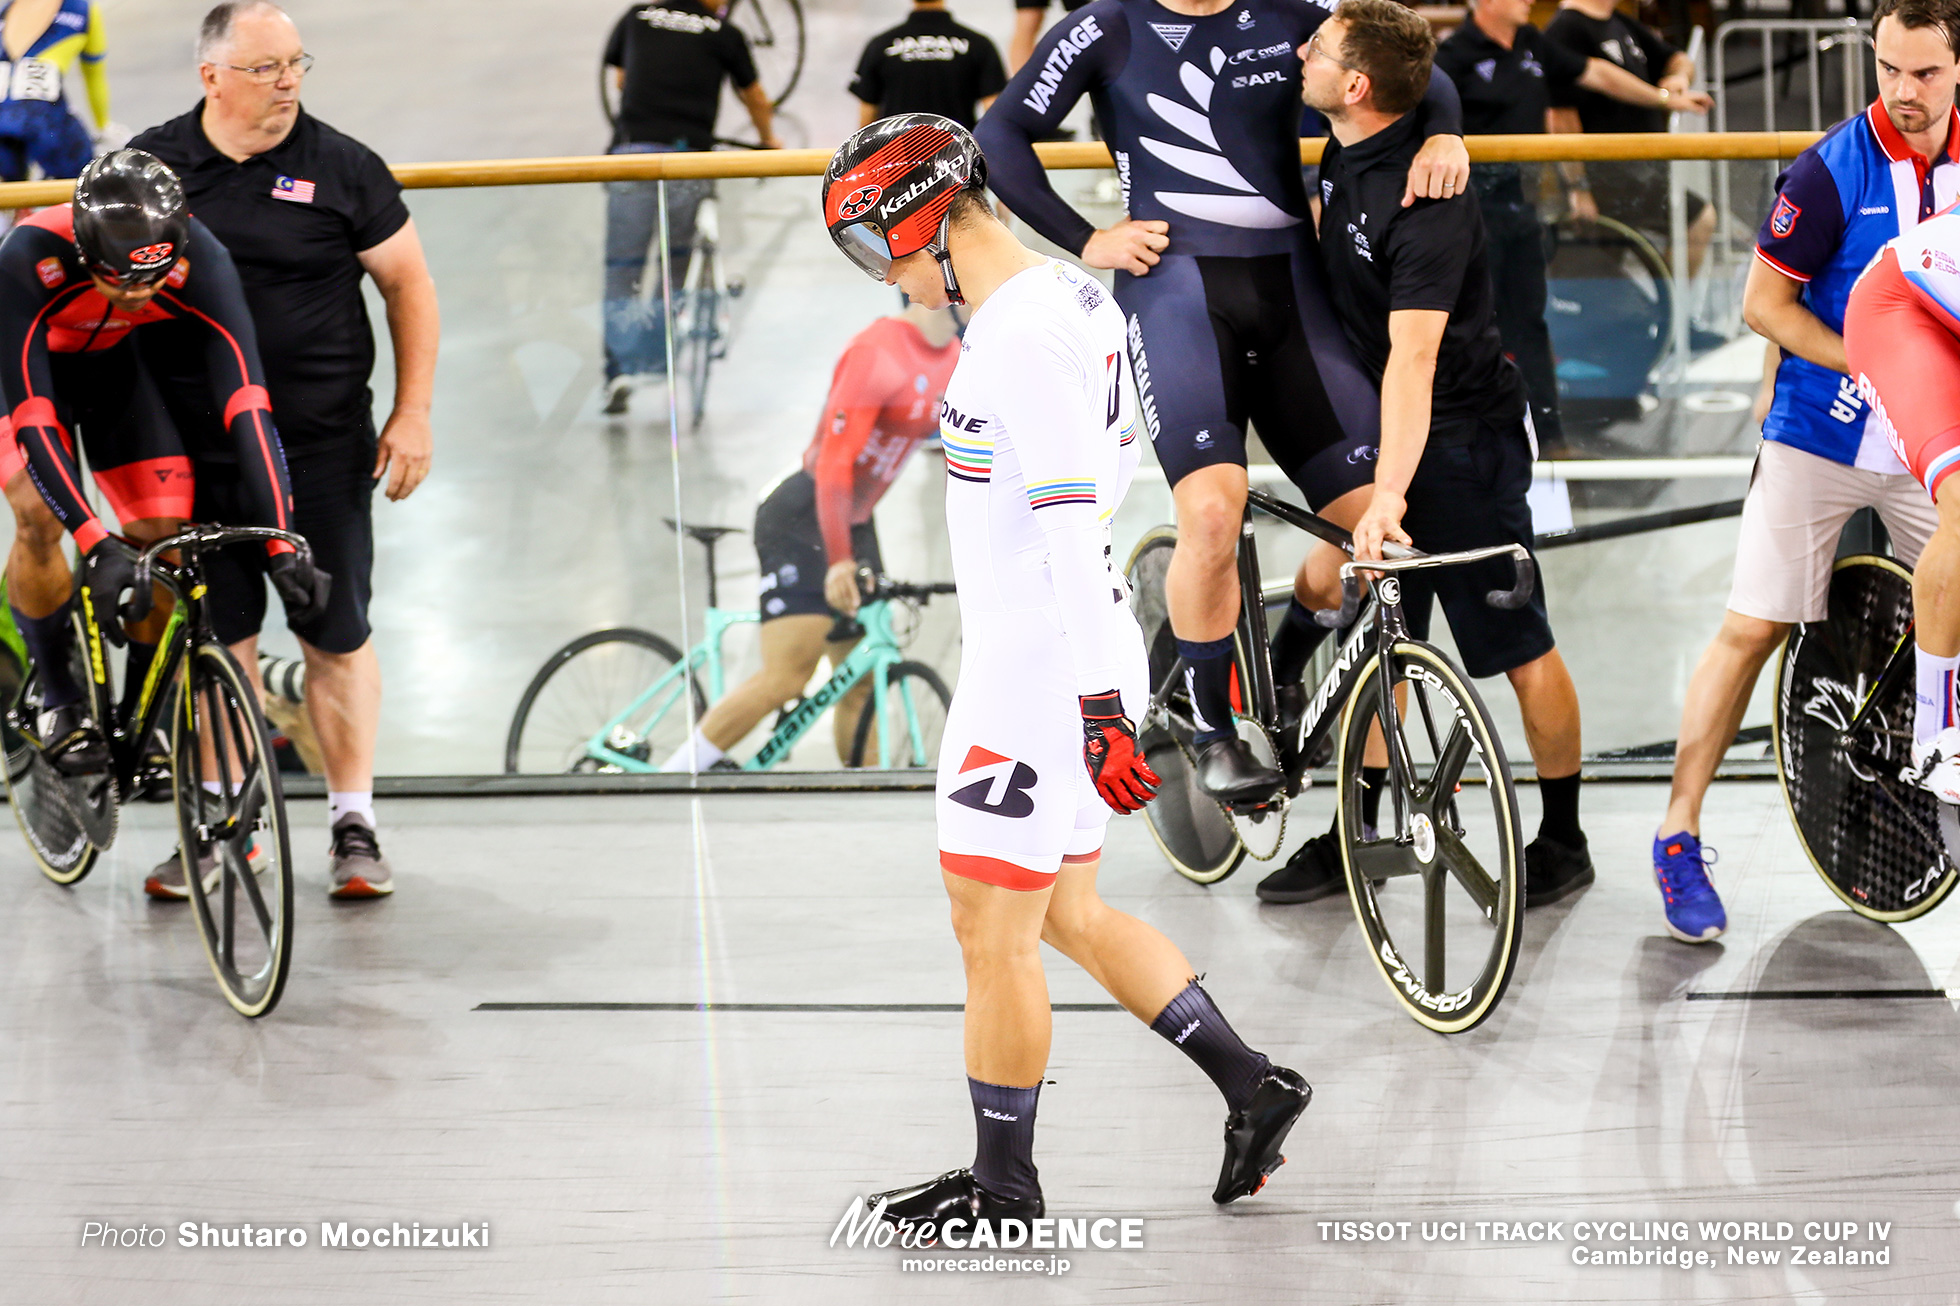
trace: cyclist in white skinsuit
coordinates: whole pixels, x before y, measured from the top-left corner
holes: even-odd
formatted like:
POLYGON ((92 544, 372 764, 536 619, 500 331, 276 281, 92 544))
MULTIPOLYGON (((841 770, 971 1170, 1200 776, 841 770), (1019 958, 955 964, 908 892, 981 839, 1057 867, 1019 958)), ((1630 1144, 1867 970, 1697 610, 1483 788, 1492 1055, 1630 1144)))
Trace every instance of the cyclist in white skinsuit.
POLYGON ((1083 765, 1078 699, 1116 688, 1126 709, 1140 715, 1149 697, 1147 655, 1121 579, 1110 563, 1109 520, 1126 493, 1138 463, 1135 387, 1129 376, 1124 319, 1100 284, 1079 269, 1053 260, 1015 275, 990 297, 968 326, 961 359, 942 403, 940 434, 947 465, 947 520, 960 603, 964 649, 960 679, 944 735, 936 802, 942 866, 958 874, 1011 888, 1027 888, 1056 873, 1062 859, 1095 860, 1111 813, 1083 765), (1029 816, 1008 814, 1032 803, 1029 816))
POLYGON ((1168 938, 1100 901, 1094 883, 1110 809, 1133 813, 1151 799, 1157 779, 1141 755, 1130 714, 1142 715, 1148 696, 1146 651, 1109 553, 1108 523, 1137 468, 1136 405, 1122 317, 1100 284, 1079 269, 1028 251, 995 217, 984 199, 984 160, 965 129, 936 115, 908 114, 870 124, 837 151, 825 180, 823 207, 833 241, 863 269, 928 307, 967 302, 974 313, 942 407, 941 436, 948 471, 947 514, 965 638, 961 675, 944 734, 936 799, 941 869, 966 967, 966 1064, 979 1144, 973 1166, 870 1199, 888 1220, 924 1226, 956 1248, 980 1226, 1041 1217, 1044 1207, 1032 1150, 1035 1107, 1049 1052, 1051 1011, 1039 946, 1045 941, 1083 966, 1114 998, 1199 1064, 1228 1102, 1225 1160, 1213 1199, 1221 1204, 1255 1193, 1283 1160, 1278 1148, 1311 1097, 1304 1080, 1241 1042, 1168 938))

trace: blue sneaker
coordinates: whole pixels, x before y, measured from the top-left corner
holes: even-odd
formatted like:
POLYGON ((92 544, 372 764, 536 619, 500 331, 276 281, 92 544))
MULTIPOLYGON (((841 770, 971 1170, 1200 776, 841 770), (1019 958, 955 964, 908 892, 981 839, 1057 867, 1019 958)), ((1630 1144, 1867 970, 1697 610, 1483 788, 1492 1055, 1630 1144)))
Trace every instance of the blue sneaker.
POLYGON ((1724 908, 1709 879, 1706 868, 1717 860, 1715 849, 1703 847, 1697 837, 1684 831, 1675 835, 1655 838, 1653 849, 1654 872, 1663 897, 1668 931, 1675 939, 1690 943, 1709 942, 1723 933, 1727 924, 1724 908))

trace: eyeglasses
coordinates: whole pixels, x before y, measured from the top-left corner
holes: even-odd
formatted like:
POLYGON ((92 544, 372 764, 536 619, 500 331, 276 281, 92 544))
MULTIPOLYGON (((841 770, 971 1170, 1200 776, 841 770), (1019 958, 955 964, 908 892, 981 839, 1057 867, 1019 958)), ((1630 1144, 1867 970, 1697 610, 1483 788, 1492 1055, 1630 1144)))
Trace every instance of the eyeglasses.
POLYGON ((273 62, 255 66, 245 66, 225 64, 221 66, 246 74, 251 81, 262 84, 270 84, 280 79, 288 71, 302 78, 315 63, 315 57, 305 53, 291 60, 273 62))
POLYGON ((1303 63, 1317 56, 1347 70, 1366 73, 1365 71, 1353 64, 1333 56, 1321 46, 1319 33, 1315 33, 1307 43, 1307 56, 1303 63))

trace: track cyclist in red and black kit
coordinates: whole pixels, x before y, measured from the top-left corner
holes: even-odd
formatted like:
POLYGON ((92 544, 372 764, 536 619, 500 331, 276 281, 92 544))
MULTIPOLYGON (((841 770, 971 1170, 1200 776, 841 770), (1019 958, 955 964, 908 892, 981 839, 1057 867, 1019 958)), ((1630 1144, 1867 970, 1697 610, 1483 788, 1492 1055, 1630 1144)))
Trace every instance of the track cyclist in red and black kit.
MULTIPOLYGON (((12 436, 0 441, 7 497, 17 523, 6 575, 13 615, 40 673, 42 698, 31 739, 65 773, 82 773, 107 763, 99 724, 88 720, 69 664, 71 576, 60 546, 63 527, 75 537, 92 606, 112 641, 126 637, 114 614, 121 594, 134 584, 134 559, 127 544, 110 533, 86 502, 74 442, 77 429, 98 485, 129 541, 148 544, 173 532, 191 513, 194 477, 167 402, 128 337, 148 323, 195 321, 207 328, 208 381, 250 488, 253 523, 291 529, 290 492, 260 365, 252 321, 228 252, 186 209, 177 176, 147 152, 121 149, 93 161, 77 181, 74 202, 41 211, 15 228, 0 245, 0 373, 12 436)), ((329 578, 282 543, 269 545, 271 580, 290 606, 323 607, 329 578)), ((126 685, 139 684, 160 630, 161 614, 131 627, 126 685)))
MULTIPOLYGON (((1298 53, 1333 7, 1295 0, 1093 0, 1050 28, 975 131, 990 166, 990 186, 1017 217, 1091 267, 1118 270, 1114 294, 1125 319, 1144 425, 1175 496, 1180 535, 1165 586, 1172 627, 1189 670, 1200 786, 1222 801, 1258 800, 1276 792, 1282 778, 1236 738, 1230 700, 1233 634, 1237 619, 1236 546, 1246 500, 1246 430, 1255 425, 1270 455, 1322 516, 1351 527, 1366 503, 1378 444, 1379 402, 1327 301, 1299 156, 1301 63, 1298 53), (1032 150, 1086 94, 1114 156, 1128 217, 1099 231, 1057 195, 1032 150)), ((1425 143, 1410 174, 1410 199, 1462 193, 1469 179, 1458 98, 1446 75, 1434 75, 1420 111, 1425 143)), ((1275 674, 1289 708, 1322 629, 1297 601, 1275 638, 1275 674)))

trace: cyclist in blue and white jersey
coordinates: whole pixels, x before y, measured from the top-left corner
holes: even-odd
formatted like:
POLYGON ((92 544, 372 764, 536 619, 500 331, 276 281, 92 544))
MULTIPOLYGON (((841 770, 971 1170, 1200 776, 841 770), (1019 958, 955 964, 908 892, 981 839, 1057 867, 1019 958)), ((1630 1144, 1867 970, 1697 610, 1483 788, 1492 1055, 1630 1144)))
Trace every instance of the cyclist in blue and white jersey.
MULTIPOLYGON (((1201 787, 1222 800, 1256 799, 1274 792, 1280 780, 1234 736, 1230 696, 1232 634, 1239 614, 1234 557, 1246 496, 1246 433, 1250 425, 1315 510, 1346 526, 1358 518, 1372 481, 1379 420, 1377 396, 1327 303, 1299 155, 1301 63, 1297 53, 1333 8, 1304 0, 1093 0, 1050 29, 976 130, 996 194, 1035 230, 1091 267, 1120 270, 1115 296, 1126 317, 1144 424, 1176 499, 1180 536, 1166 583, 1172 628, 1189 669, 1201 787), (1032 150, 1086 94, 1113 152, 1128 216, 1099 231, 1055 193, 1032 150)), ((1421 108, 1425 145, 1411 173, 1410 197, 1461 194, 1469 178, 1456 91, 1439 71, 1421 108)), ((1324 632, 1297 600, 1275 641, 1276 678, 1292 704, 1305 664, 1324 632)))
POLYGON ((1031 1150, 1036 1104, 1051 1044, 1050 1006, 1039 948, 1044 941, 1082 965, 1105 989, 1203 1068, 1227 1100, 1226 1153, 1213 1200, 1222 1204, 1256 1192, 1282 1160, 1278 1148, 1311 1096, 1303 1079, 1246 1046, 1220 1014, 1175 945, 1149 926, 1102 903, 1094 886, 1110 810, 1136 811, 1151 799, 1157 779, 1142 757, 1129 713, 1141 713, 1149 692, 1144 642, 1109 554, 1108 526, 1139 460, 1136 402, 1121 316, 1103 287, 1079 268, 1029 251, 995 217, 984 198, 985 165, 971 136, 947 118, 919 114, 890 117, 861 130, 835 154, 825 180, 824 211, 834 242, 862 268, 929 308, 965 302, 973 312, 940 414, 948 470, 947 517, 965 641, 960 678, 945 727, 936 797, 940 864, 967 970, 966 1064, 979 1144, 973 1166, 871 1200, 891 1220, 926 1225, 953 1247, 977 1223, 1040 1217, 1045 1208, 1031 1150))
MULTIPOLYGON (((1762 225, 1743 300, 1745 320, 1780 349, 1763 435, 1741 520, 1732 588, 1722 626, 1695 669, 1685 695, 1670 803, 1651 853, 1670 934, 1689 943, 1714 939, 1726 928, 1726 913, 1705 869, 1713 854, 1701 846, 1701 807, 1708 785, 1736 734, 1762 666, 1795 623, 1823 619, 1838 538, 1850 514, 1869 506, 1879 511, 1902 562, 1913 565, 1938 523, 1926 494, 1893 452, 1848 372, 1842 330, 1851 287, 1884 245, 1960 197, 1960 163, 1956 163, 1955 85, 1960 78, 1960 31, 1953 30, 1950 0, 1879 0, 1873 21, 1879 100, 1801 153, 1778 180, 1778 197, 1762 225)), ((1921 666, 1921 693, 1935 692, 1940 669, 1921 666)))
POLYGON ((0 181, 26 180, 30 163, 52 178, 77 177, 93 155, 91 134, 66 103, 63 78, 79 61, 97 134, 108 128, 109 90, 104 62, 106 47, 100 8, 90 0, 12 0, 0 8, 0 46, 4 46, 4 62, 0 62, 0 181))

